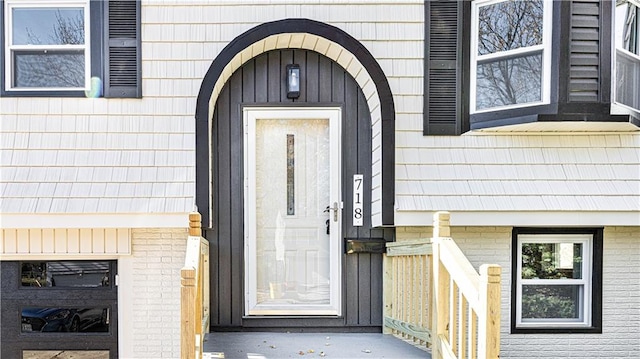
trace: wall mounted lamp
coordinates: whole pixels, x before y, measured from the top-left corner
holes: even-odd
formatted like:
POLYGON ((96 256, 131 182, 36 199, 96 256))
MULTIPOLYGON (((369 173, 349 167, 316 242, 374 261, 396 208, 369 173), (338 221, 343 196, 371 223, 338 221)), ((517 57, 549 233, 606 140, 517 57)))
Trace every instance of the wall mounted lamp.
POLYGON ((287 89, 287 98, 292 99, 297 99, 300 95, 300 66, 297 64, 290 64, 286 66, 287 77, 286 81, 287 89))

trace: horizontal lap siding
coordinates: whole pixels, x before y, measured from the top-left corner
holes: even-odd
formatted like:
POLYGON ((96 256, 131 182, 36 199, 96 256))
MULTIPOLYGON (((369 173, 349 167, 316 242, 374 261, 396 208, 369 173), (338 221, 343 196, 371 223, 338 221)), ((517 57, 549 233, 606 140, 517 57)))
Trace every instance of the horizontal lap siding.
MULTIPOLYGON (((294 102, 311 105, 328 104, 343 106, 343 192, 344 210, 343 237, 353 239, 382 238, 392 241, 394 233, 393 229, 372 229, 370 212, 371 188, 371 121, 366 99, 353 78, 347 74, 343 68, 328 58, 313 51, 287 49, 267 52, 249 61, 234 73, 223 89, 216 105, 212 130, 213 148, 212 178, 214 186, 213 195, 213 229, 206 234, 212 244, 211 249, 213 268, 211 287, 212 326, 223 327, 251 326, 251 322, 242 319, 244 302, 243 288, 244 264, 243 157, 242 104, 292 104, 287 98, 284 84, 285 68, 290 62, 301 66, 301 97, 294 102), (355 228, 350 225, 353 195, 351 190, 353 174, 363 174, 365 179, 364 196, 365 209, 364 226, 355 228)), ((344 304, 344 318, 337 321, 315 322, 314 326, 377 326, 381 326, 382 276, 381 254, 351 254, 345 256, 343 292, 344 304)), ((269 326, 302 326, 303 322, 272 320, 259 324, 269 326)))

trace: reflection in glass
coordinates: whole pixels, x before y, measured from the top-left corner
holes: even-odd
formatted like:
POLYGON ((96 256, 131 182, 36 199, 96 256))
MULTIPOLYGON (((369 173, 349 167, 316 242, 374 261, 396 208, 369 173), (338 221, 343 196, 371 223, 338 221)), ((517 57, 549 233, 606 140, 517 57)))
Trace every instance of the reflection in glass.
POLYGON ((17 88, 85 88, 86 81, 87 57, 85 26, 85 10, 81 7, 12 7, 11 12, 11 40, 10 47, 12 70, 11 86, 17 88))
POLYGON ((537 53, 532 55, 505 59, 490 62, 478 63, 477 72, 477 88, 476 109, 483 109, 514 104, 521 104, 541 101, 542 96, 541 92, 542 72, 542 53, 537 53))
POLYGON ((78 287, 82 288, 101 287, 110 287, 110 263, 106 261, 53 261, 49 262, 23 262, 21 265, 21 280, 22 286, 37 287, 78 287))
POLYGON ((257 280, 257 304, 280 306, 326 305, 330 303, 330 279, 329 236, 327 229, 329 194, 329 179, 327 175, 329 167, 329 120, 278 120, 262 119, 256 122, 256 162, 257 280), (295 165, 295 175, 290 178, 295 185, 288 188, 287 162, 289 158, 295 165), (293 215, 288 215, 287 191, 291 188, 295 201, 290 204, 293 215), (287 146, 288 134, 296 134, 295 142, 287 146), (288 148, 295 159, 289 157, 288 148))
POLYGON ((12 41, 13 45, 79 45, 84 44, 85 40, 84 31, 84 10, 81 8, 14 8, 12 11, 12 32, 13 36, 12 41))
POLYGON ((78 350, 25 350, 23 352, 22 359, 109 359, 109 351, 102 350, 98 351, 78 350))
POLYGON ((489 54, 542 44, 543 25, 543 0, 536 1, 507 1, 481 7, 478 16, 478 55, 484 55, 489 54))
POLYGON ((60 52, 49 50, 44 50, 40 51, 14 51, 15 71, 14 85, 17 87, 29 87, 33 88, 50 87, 71 87, 80 88, 84 87, 85 75, 85 59, 83 50, 77 50, 60 52))
POLYGON ((522 243, 522 279, 582 279, 582 268, 583 246, 581 243, 522 243))
POLYGON ((524 285, 522 289, 522 315, 523 321, 528 321, 525 319, 571 319, 582 320, 581 315, 582 311, 579 304, 582 303, 584 287, 580 285, 524 285))
POLYGON ((109 308, 22 308, 21 329, 22 333, 37 332, 68 332, 72 333, 77 332, 109 332, 109 308))
POLYGON ((640 109, 640 59, 636 59, 629 55, 623 52, 618 50, 616 58, 616 101, 623 104, 636 109, 640 109))
POLYGON ((616 44, 616 78, 615 101, 635 109, 640 109, 640 17, 639 19, 640 12, 635 4, 624 1, 618 1, 616 8, 615 29, 614 33, 616 44))

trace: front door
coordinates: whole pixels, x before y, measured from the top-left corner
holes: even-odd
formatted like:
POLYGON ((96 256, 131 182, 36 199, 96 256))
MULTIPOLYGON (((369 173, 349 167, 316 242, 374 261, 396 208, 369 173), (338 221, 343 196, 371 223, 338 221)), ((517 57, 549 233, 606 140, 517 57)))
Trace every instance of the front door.
POLYGON ((244 111, 245 179, 245 315, 341 315, 341 207, 341 108, 265 108, 245 107, 244 111))

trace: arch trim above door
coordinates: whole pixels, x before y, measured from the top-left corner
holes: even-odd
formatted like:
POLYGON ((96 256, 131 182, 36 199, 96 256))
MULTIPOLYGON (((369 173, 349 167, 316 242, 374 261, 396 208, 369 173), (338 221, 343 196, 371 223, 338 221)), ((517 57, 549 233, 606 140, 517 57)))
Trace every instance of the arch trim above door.
POLYGON ((231 75, 247 61, 265 52, 276 49, 293 48, 313 50, 334 60, 354 78, 363 91, 371 112, 373 173, 372 178, 372 222, 374 226, 394 226, 394 204, 395 124, 395 112, 393 98, 388 81, 377 61, 360 42, 342 30, 331 25, 308 19, 286 19, 259 25, 238 36, 225 47, 212 63, 203 80, 197 100, 196 111, 196 203, 206 226, 211 225, 211 139, 212 117, 218 96, 231 75))

